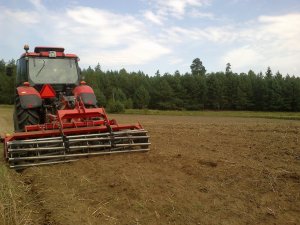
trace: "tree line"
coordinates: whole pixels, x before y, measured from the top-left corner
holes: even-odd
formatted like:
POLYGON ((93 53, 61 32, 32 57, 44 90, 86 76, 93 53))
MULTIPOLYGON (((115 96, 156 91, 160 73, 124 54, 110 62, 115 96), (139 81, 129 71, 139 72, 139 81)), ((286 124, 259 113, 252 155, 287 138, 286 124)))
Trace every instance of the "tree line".
MULTIPOLYGON (((106 107, 112 112, 122 111, 126 108, 173 110, 247 110, 270 111, 300 111, 300 78, 288 75, 284 76, 279 72, 273 73, 271 68, 267 68, 266 73, 255 73, 251 70, 247 73, 234 73, 231 69, 230 63, 227 64, 224 71, 207 73, 205 67, 198 57, 192 61, 191 67, 191 72, 182 74, 176 70, 174 74, 166 73, 162 75, 158 70, 154 76, 148 76, 141 71, 128 73, 124 68, 118 71, 103 71, 99 64, 94 68, 89 67, 82 70, 82 75, 87 83, 93 88, 98 101, 99 105, 106 107)), ((8 66, 15 66, 14 59, 5 64, 4 60, 0 60, 0 75, 1 79, 0 94, 0 104, 13 104, 14 96, 13 78, 5 76, 5 68, 8 66)))
POLYGON ((3 59, 1 60, 0 61, 0 104, 14 104, 15 91, 14 84, 15 75, 16 69, 16 65, 15 60, 12 59, 6 63, 3 59), (14 72, 13 76, 12 77, 6 76, 6 69, 8 68, 12 68, 14 72))

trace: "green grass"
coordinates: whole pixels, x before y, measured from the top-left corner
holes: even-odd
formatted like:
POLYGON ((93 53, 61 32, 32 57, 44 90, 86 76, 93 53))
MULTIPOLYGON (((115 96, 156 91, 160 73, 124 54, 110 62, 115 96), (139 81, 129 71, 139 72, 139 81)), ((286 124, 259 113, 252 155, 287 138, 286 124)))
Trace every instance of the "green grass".
POLYGON ((0 105, 0 109, 6 108, 13 109, 14 105, 0 105))
POLYGON ((12 133, 13 129, 13 106, 9 105, 0 105, 0 134, 1 136, 5 134, 6 133, 12 133))
MULTIPOLYGON (((128 114, 151 115, 155 115, 178 116, 196 116, 219 117, 233 117, 256 118, 260 118, 279 119, 296 120, 300 120, 300 112, 273 112, 251 111, 197 111, 190 111, 162 110, 140 109, 126 109, 124 114, 128 114)), ((0 116, 9 115, 6 119, 10 120, 11 115, 13 110, 13 105, 0 105, 0 116)))
POLYGON ((127 109, 124 114, 132 114, 153 115, 158 115, 179 116, 197 116, 218 117, 234 117, 255 118, 261 118, 278 119, 299 120, 300 120, 300 112, 269 112, 247 111, 177 111, 165 110, 167 111, 159 110, 152 110, 146 109, 142 110, 134 109, 127 109))

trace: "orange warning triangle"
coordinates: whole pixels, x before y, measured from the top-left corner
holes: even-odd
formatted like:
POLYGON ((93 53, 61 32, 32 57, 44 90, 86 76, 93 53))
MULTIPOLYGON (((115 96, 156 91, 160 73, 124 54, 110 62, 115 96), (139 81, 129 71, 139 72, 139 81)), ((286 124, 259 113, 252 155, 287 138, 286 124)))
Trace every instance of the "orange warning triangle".
POLYGON ((44 86, 43 84, 42 90, 41 88, 40 94, 43 99, 48 98, 52 98, 56 96, 56 93, 52 86, 49 84, 45 84, 44 86))

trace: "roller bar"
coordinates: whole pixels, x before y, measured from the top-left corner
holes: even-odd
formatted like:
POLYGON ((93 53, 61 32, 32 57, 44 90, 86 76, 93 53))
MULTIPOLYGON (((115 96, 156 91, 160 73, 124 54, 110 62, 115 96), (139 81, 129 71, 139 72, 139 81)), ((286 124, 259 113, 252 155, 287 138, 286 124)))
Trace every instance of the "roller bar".
POLYGON ((13 140, 6 143, 7 149, 7 158, 10 168, 14 168, 14 169, 40 165, 48 165, 66 162, 71 159, 76 159, 82 157, 122 153, 139 152, 144 152, 149 151, 149 147, 151 144, 149 141, 149 137, 144 129, 138 129, 136 130, 126 130, 107 133, 109 132, 101 133, 94 133, 75 135, 71 135, 63 137, 47 137, 23 140, 13 140))

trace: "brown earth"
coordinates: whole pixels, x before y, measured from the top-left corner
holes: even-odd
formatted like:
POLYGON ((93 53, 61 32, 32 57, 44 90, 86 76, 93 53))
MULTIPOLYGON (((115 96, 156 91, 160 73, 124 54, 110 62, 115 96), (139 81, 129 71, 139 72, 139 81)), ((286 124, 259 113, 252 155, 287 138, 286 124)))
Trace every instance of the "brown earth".
POLYGON ((232 118, 189 117, 179 116, 152 116, 114 115, 118 122, 129 123, 140 121, 151 135, 151 151, 147 153, 126 154, 82 159, 74 163, 25 169, 21 174, 21 179, 30 188, 28 206, 32 208, 32 216, 35 220, 34 224, 48 225, 103 224, 255 224, 300 224, 300 122, 279 120, 232 118))

